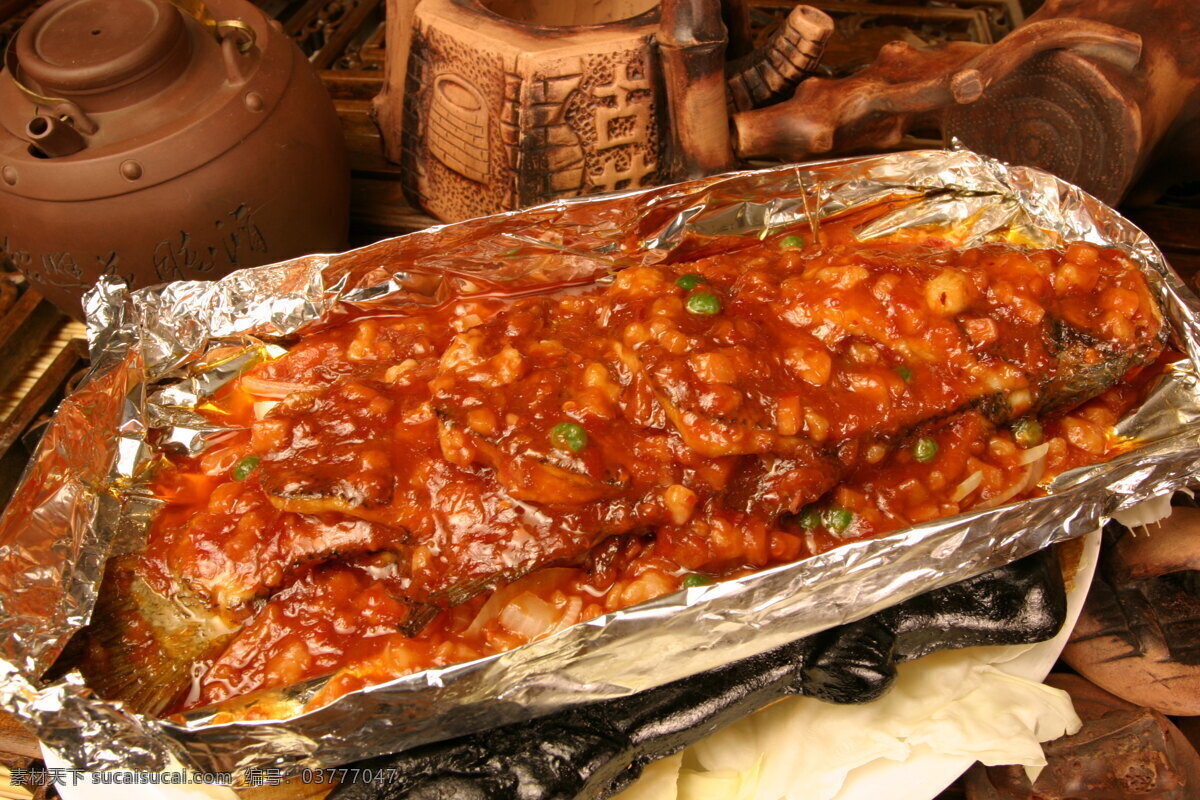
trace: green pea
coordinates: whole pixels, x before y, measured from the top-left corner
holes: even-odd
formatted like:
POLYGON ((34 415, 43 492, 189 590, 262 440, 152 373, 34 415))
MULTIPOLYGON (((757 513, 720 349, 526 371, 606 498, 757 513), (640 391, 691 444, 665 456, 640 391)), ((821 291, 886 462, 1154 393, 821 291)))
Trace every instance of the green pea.
POLYGON ((851 511, 840 508, 834 508, 826 511, 823 516, 823 521, 825 526, 831 533, 840 534, 850 527, 854 519, 854 515, 851 511))
POLYGON ((691 588, 713 584, 713 580, 710 576, 700 573, 689 573, 684 578, 682 582, 682 588, 691 588))
POLYGON ((1015 423, 1012 428, 1015 442, 1023 449, 1028 449, 1040 445, 1044 440, 1044 432, 1041 423, 1035 419, 1024 419, 1015 423))
POLYGON ((236 463, 231 472, 233 478, 239 481, 243 480, 260 464, 260 457, 252 455, 241 459, 236 463))
POLYGON ((696 288, 699 284, 708 282, 703 276, 695 273, 687 273, 680 276, 675 283, 678 286, 686 291, 691 291, 696 288))
POLYGON ((790 235, 781 240, 780 245, 781 248, 802 248, 806 245, 806 241, 802 236, 794 235, 790 235))
POLYGON ((813 530, 821 525, 821 514, 817 509, 810 506, 802 510, 798 520, 801 527, 807 530, 813 530))
POLYGON ((912 376, 911 370, 906 366, 902 365, 896 368, 897 374, 906 382, 910 381, 912 376))
POLYGON ((721 310, 721 302, 717 296, 708 292, 697 292, 688 298, 686 305, 688 311, 694 314, 701 315, 713 315, 718 314, 721 310))
POLYGON ((939 449, 936 441, 928 437, 922 437, 917 440, 912 449, 913 455, 916 460, 923 463, 933 460, 937 454, 939 449))
POLYGON ((579 452, 588 444, 588 437, 584 428, 576 423, 564 422, 556 425, 550 430, 549 437, 553 446, 559 449, 579 452))

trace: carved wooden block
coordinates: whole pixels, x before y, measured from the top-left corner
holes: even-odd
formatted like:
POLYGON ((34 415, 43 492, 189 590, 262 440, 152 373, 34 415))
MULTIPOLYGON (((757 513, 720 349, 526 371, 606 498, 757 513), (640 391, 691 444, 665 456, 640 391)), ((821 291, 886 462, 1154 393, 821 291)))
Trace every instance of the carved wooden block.
POLYGON ((733 150, 738 157, 789 160, 892 148, 909 131, 936 129, 978 151, 1009 162, 1043 167, 1081 186, 1107 202, 1148 203, 1170 185, 1200 177, 1200 139, 1195 122, 1200 115, 1200 51, 1193 45, 1200 33, 1200 3, 1163 0, 1047 0, 1038 12, 994 46, 953 41, 934 48, 915 48, 901 41, 883 46, 875 63, 847 78, 806 80, 789 101, 733 115, 733 150))
POLYGON ((403 154, 408 193, 427 211, 444 220, 463 219, 559 198, 651 185, 660 182, 664 168, 664 106, 652 40, 657 26, 655 3, 644 0, 613 0, 579 5, 548 0, 423 0, 416 10, 408 73, 403 154))

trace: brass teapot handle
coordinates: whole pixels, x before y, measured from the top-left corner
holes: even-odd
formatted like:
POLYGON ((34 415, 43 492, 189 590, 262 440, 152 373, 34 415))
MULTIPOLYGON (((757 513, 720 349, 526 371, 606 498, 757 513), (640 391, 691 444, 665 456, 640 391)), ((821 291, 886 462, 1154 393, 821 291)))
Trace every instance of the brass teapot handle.
POLYGON ((239 51, 244 54, 254 47, 256 35, 252 27, 243 21, 234 19, 217 20, 208 9, 203 0, 167 0, 173 5, 195 20, 220 43, 224 38, 223 29, 233 29, 239 31, 243 34, 243 39, 238 45, 239 51))

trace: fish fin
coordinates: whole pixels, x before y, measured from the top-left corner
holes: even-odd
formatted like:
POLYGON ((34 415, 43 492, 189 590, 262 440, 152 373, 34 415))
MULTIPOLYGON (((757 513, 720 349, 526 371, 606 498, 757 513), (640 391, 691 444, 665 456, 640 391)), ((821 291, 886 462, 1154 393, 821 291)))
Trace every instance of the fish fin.
POLYGON ((91 623, 83 632, 83 654, 79 667, 88 685, 105 699, 122 700, 137 712, 158 715, 176 704, 190 689, 193 679, 193 666, 228 639, 230 634, 216 613, 194 598, 167 599, 156 593, 134 569, 137 557, 127 556, 109 560, 91 623))

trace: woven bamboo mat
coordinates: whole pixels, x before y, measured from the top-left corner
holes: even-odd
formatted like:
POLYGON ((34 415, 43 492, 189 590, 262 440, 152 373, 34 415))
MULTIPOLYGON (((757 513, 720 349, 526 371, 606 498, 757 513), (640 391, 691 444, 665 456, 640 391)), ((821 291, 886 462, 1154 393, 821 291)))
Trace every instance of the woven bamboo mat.
POLYGON ((6 419, 29 392, 71 340, 86 338, 86 329, 83 323, 71 320, 59 324, 37 348, 22 374, 0 394, 0 420, 6 419))

